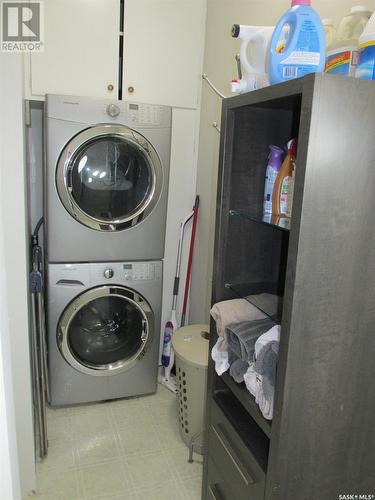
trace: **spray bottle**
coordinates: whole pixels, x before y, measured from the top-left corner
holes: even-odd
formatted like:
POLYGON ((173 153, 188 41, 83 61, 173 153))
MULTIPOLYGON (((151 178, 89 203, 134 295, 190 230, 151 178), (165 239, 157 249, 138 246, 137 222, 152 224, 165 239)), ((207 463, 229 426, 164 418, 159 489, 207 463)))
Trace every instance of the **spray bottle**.
POLYGON ((272 213, 272 197, 275 181, 282 164, 285 154, 285 150, 273 145, 269 145, 270 150, 266 172, 264 195, 263 212, 267 214, 268 213, 272 213))

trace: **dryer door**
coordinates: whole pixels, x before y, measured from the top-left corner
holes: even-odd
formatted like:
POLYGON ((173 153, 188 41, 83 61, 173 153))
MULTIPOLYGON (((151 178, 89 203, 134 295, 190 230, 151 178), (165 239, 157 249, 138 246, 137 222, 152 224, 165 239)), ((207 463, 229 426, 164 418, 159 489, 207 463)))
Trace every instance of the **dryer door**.
POLYGON ((145 137, 130 128, 120 125, 98 125, 82 131, 72 138, 64 148, 57 162, 56 175, 56 186, 61 202, 72 217, 89 228, 101 231, 119 231, 133 226, 139 223, 153 210, 159 199, 163 182, 163 171, 160 159, 155 149, 145 137))
POLYGON ((58 324, 57 339, 60 352, 68 363, 80 372, 96 376, 111 375, 125 371, 135 364, 145 353, 153 337, 154 331, 154 317, 150 305, 141 295, 130 289, 118 286, 101 286, 89 290, 80 295, 69 304, 63 313, 58 324))

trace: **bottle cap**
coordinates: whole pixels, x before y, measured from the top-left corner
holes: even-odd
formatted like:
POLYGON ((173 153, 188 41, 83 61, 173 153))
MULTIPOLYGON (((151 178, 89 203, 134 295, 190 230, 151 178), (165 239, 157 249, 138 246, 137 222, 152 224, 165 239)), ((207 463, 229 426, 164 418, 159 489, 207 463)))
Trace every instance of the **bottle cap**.
POLYGON ((357 5, 352 7, 351 6, 350 12, 351 14, 361 12, 367 12, 368 9, 365 7, 361 5, 357 5))
POLYGON ((296 138, 292 138, 287 144, 287 154, 290 155, 296 156, 297 152, 297 146, 298 142, 296 138))
POLYGON ((333 21, 333 19, 329 18, 324 18, 326 19, 322 19, 322 25, 325 26, 329 26, 334 24, 333 21))
POLYGON ((285 150, 277 146, 273 145, 269 145, 270 151, 270 155, 268 156, 280 156, 285 154, 285 150))
POLYGON ((293 7, 297 5, 304 5, 311 6, 311 0, 292 0, 292 2, 291 6, 293 7))

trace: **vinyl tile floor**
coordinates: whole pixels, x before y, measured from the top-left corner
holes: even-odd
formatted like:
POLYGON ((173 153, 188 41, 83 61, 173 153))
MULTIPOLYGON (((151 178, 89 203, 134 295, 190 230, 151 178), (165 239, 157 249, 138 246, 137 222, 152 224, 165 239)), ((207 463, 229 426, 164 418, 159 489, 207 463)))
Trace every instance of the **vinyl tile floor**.
POLYGON ((26 499, 45 500, 201 500, 202 465, 203 459, 201 455, 194 455, 194 464, 187 463, 188 449, 181 439, 178 427, 178 405, 176 397, 163 386, 159 385, 156 395, 61 409, 48 410, 49 453, 47 458, 37 466, 37 493, 26 499))

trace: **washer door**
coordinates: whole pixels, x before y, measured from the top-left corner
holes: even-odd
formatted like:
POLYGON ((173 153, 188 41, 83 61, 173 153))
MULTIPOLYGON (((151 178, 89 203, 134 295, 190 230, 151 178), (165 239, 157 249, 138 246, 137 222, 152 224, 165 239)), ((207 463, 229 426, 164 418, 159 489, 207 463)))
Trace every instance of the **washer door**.
POLYGON ((99 125, 87 129, 77 134, 64 148, 57 162, 56 177, 56 187, 62 203, 71 216, 89 228, 101 231, 119 231, 133 226, 139 223, 152 211, 160 197, 163 181, 163 172, 160 158, 151 144, 140 133, 121 125, 99 125))
POLYGON ((125 371, 135 364, 145 353, 153 337, 153 330, 154 318, 150 305, 141 295, 130 289, 118 286, 102 286, 88 290, 72 301, 64 311, 58 324, 57 339, 60 352, 68 363, 80 372, 92 375, 112 375, 125 371))

